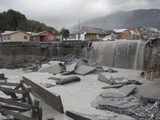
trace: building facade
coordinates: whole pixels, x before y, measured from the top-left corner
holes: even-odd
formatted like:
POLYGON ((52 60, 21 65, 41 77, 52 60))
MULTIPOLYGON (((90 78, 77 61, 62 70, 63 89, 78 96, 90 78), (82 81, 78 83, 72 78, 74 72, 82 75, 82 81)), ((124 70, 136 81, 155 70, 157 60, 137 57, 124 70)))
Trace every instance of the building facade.
POLYGON ((6 31, 3 33, 1 33, 1 42, 29 42, 30 40, 31 35, 25 32, 19 31, 6 31))
POLYGON ((36 33, 32 33, 31 40, 31 41, 38 42, 53 42, 57 40, 57 33, 56 32, 42 31, 44 32, 36 33))

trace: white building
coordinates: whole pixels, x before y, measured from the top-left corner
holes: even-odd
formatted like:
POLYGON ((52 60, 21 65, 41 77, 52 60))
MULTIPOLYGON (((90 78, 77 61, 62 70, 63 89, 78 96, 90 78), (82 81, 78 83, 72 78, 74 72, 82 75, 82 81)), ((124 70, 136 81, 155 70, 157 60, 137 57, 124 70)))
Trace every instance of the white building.
POLYGON ((84 41, 85 40, 94 40, 92 41, 97 40, 102 40, 106 35, 106 31, 100 28, 96 28, 87 26, 84 26, 82 27, 78 30, 75 32, 75 31, 70 35, 70 39, 80 40, 84 41))
POLYGON ((30 37, 31 35, 25 32, 19 31, 6 31, 3 33, 1 33, 1 41, 4 42, 29 42, 30 41, 30 37))

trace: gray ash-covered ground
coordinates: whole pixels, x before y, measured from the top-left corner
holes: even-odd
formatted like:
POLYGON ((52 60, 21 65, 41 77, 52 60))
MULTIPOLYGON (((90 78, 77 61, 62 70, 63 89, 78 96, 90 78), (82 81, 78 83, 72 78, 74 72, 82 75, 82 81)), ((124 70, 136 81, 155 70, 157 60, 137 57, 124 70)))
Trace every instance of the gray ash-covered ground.
MULTIPOLYGON (((74 59, 68 57, 70 62, 65 62, 66 70, 65 72, 70 72, 71 75, 75 75, 81 78, 81 81, 74 83, 69 83, 68 85, 60 86, 55 84, 48 88, 44 88, 51 92, 53 92, 61 95, 64 107, 67 110, 71 110, 76 111, 82 113, 91 114, 96 114, 100 116, 107 115, 108 113, 113 117, 117 113, 117 120, 122 120, 118 119, 120 115, 119 114, 139 120, 159 120, 160 116, 159 102, 154 99, 151 101, 144 100, 147 96, 152 97, 148 91, 147 94, 143 94, 143 91, 139 91, 139 87, 144 89, 143 85, 146 81, 141 82, 140 71, 132 70, 120 69, 104 67, 103 66, 99 67, 92 66, 97 72, 90 70, 93 72, 89 73, 91 66, 88 65, 86 60, 78 60, 73 57, 74 59), (90 104, 95 98, 97 96, 97 98, 103 98, 99 100, 102 103, 97 102, 97 104, 90 104), (99 73, 103 75, 104 78, 103 81, 98 80, 99 73), (138 97, 144 97, 142 102, 138 97), (80 69, 83 66, 85 66, 85 70, 80 69), (137 92, 140 92, 140 94, 134 94, 137 92), (79 74, 83 72, 83 75, 79 74), (111 80, 113 82, 107 82, 111 80)), ((38 69, 37 75, 33 73, 35 77, 32 78, 32 75, 25 75, 29 73, 21 69, 17 70, 10 70, 0 69, 0 72, 5 73, 10 82, 12 79, 16 83, 18 79, 19 81, 23 75, 23 74, 34 80, 38 84, 44 85, 45 84, 53 84, 55 77, 59 78, 59 77, 63 76, 63 70, 58 69, 62 67, 58 64, 62 62, 60 62, 51 61, 51 62, 42 65, 40 69, 38 69), (55 69, 58 73, 58 75, 52 75, 55 73, 55 69), (45 74, 47 78, 43 78, 45 74), (47 74, 42 73, 47 71, 47 74)), ((152 91, 156 87, 152 87, 152 91)), ((69 77, 66 74, 65 77, 69 77)), ((110 118, 108 116, 107 120, 110 118)), ((95 119, 98 120, 100 119, 95 119)), ((158 88, 158 84, 157 85, 158 88)))

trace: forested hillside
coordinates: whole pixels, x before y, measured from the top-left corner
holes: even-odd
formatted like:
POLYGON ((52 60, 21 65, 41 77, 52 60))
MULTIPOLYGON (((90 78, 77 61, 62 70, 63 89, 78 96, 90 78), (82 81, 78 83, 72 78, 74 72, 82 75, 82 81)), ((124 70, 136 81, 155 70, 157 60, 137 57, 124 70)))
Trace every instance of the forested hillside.
POLYGON ((38 32, 46 30, 51 31, 55 31, 55 28, 48 26, 43 23, 33 20, 30 20, 26 18, 26 16, 21 13, 17 11, 11 10, 10 10, 0 13, 0 30, 1 32, 7 30, 15 31, 18 30, 25 31, 38 32))

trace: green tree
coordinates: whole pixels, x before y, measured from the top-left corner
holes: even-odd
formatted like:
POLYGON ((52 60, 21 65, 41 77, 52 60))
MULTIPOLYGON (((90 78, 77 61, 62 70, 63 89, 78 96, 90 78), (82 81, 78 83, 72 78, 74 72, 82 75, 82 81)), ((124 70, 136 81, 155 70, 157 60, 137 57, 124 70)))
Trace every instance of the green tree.
POLYGON ((46 25, 37 21, 27 19, 26 16, 19 12, 11 9, 5 12, 0 13, 0 31, 10 30, 12 31, 16 30, 27 31, 34 32, 49 31, 56 31, 56 32, 58 31, 54 28, 46 25))
POLYGON ((71 32, 67 29, 63 28, 60 33, 62 37, 62 40, 66 39, 65 40, 69 37, 70 33, 71 32))

